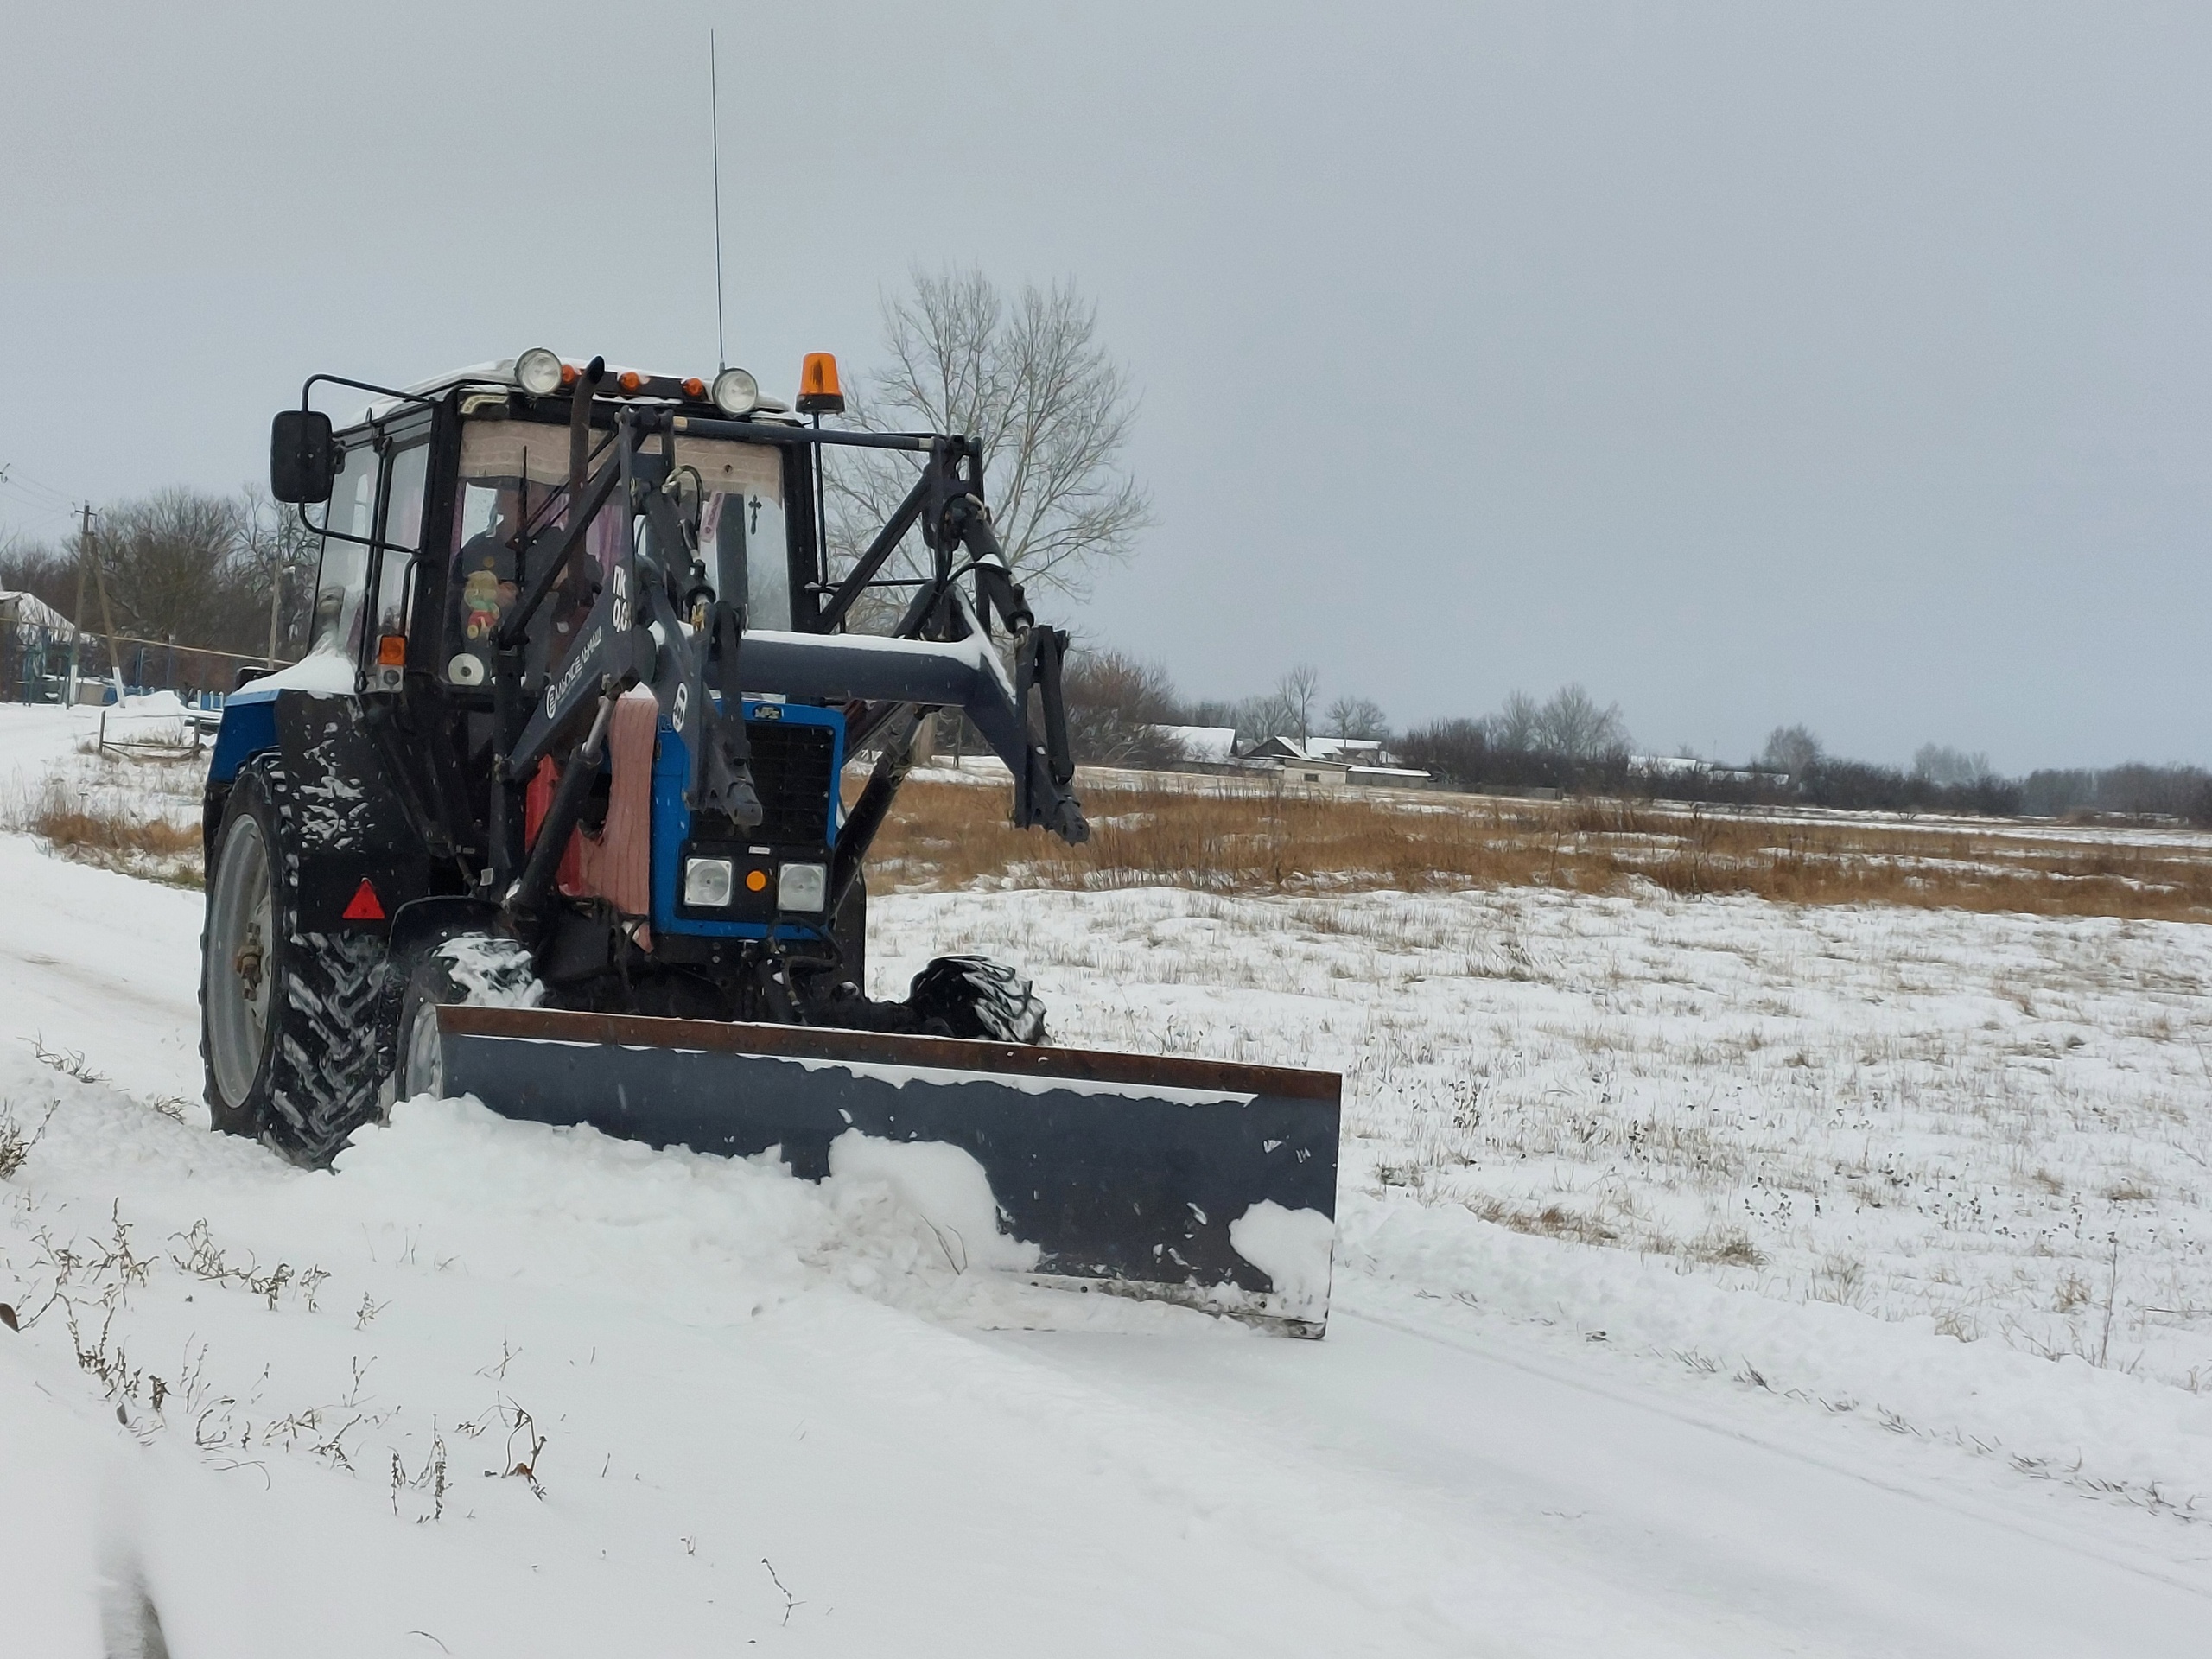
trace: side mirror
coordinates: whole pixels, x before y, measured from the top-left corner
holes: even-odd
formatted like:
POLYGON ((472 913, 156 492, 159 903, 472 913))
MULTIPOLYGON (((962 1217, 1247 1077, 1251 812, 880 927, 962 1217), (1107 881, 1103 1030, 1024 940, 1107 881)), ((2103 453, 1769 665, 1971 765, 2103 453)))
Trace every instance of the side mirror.
POLYGON ((270 474, 271 494, 280 502, 303 505, 327 502, 331 497, 336 467, 332 424, 327 416, 318 411, 303 410, 280 411, 272 421, 270 474))

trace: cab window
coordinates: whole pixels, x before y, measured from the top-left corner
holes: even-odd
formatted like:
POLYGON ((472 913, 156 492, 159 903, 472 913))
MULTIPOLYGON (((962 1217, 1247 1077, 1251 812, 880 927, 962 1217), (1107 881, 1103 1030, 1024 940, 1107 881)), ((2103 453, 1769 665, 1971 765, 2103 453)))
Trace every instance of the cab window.
POLYGON ((310 650, 356 656, 361 641, 360 620, 365 596, 378 461, 373 448, 365 442, 346 452, 322 519, 325 534, 317 581, 310 650))
POLYGON ((394 451, 389 461, 390 477, 375 613, 378 633, 404 635, 407 631, 408 580, 420 542, 428 474, 429 444, 425 441, 394 451))

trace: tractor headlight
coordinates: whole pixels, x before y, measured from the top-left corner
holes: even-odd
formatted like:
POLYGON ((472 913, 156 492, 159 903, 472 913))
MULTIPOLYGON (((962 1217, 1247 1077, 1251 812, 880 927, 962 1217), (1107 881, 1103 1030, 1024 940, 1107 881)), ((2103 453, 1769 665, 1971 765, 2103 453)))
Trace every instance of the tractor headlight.
POLYGON ((759 402, 759 389, 754 377, 742 368, 730 367, 721 371, 713 382, 711 393, 714 403, 726 415, 735 417, 749 414, 759 402))
POLYGON ((719 908, 728 905, 734 888, 734 861, 724 858, 689 858, 684 862, 683 902, 689 908, 719 908))
POLYGON ((558 391, 563 385, 563 363, 556 353, 545 348, 531 348, 515 359, 514 374, 517 385, 523 391, 534 396, 548 396, 558 391))
POLYGON ((778 887, 778 907, 784 911, 819 912, 825 908, 827 897, 827 866, 822 863, 785 863, 779 868, 778 887))

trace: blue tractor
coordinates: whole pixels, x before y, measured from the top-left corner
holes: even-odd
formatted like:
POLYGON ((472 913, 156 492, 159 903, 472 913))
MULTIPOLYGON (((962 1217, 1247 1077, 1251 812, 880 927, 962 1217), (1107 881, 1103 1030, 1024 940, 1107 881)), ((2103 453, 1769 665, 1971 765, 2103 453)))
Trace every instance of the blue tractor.
POLYGON ((717 1153, 779 1151, 800 1176, 829 1173, 841 1135, 954 1143, 974 1156, 1039 1273, 1178 1298, 1317 1333, 1321 1311, 1305 1269, 1262 1268, 1275 1214, 1333 1217, 1338 1080, 1320 1074, 1050 1048, 1030 984, 1010 967, 969 956, 930 963, 896 1001, 867 995, 866 857, 909 769, 923 721, 959 709, 1010 770, 1014 823, 1083 841, 1059 687, 1066 635, 1037 623, 1002 555, 983 497, 983 454, 969 437, 825 428, 842 407, 832 359, 809 358, 796 410, 765 399, 744 370, 693 378, 616 371, 538 350, 397 391, 319 374, 272 426, 271 486, 321 541, 310 650, 300 662, 241 686, 226 702, 204 801, 208 895, 201 985, 207 1102, 216 1126, 321 1165, 400 1098, 464 1092, 506 1114, 717 1153), (823 458, 842 446, 904 455, 912 487, 849 568, 832 571, 823 505, 823 458), (319 385, 367 394, 368 409, 340 429, 312 405, 319 385), (918 575, 887 575, 903 548, 918 575))

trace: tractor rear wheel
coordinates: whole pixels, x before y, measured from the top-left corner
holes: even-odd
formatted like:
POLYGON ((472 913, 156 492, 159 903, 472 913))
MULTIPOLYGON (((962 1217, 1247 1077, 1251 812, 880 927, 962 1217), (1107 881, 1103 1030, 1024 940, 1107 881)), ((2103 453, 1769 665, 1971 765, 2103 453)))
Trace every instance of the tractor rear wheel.
POLYGON ((375 1007, 385 946, 372 934, 304 932, 298 926, 296 880, 302 834, 278 759, 264 754, 243 767, 229 795, 215 846, 202 938, 201 1002, 207 1100, 215 1128, 260 1140, 296 1163, 327 1166, 355 1128, 378 1111, 375 1007))

